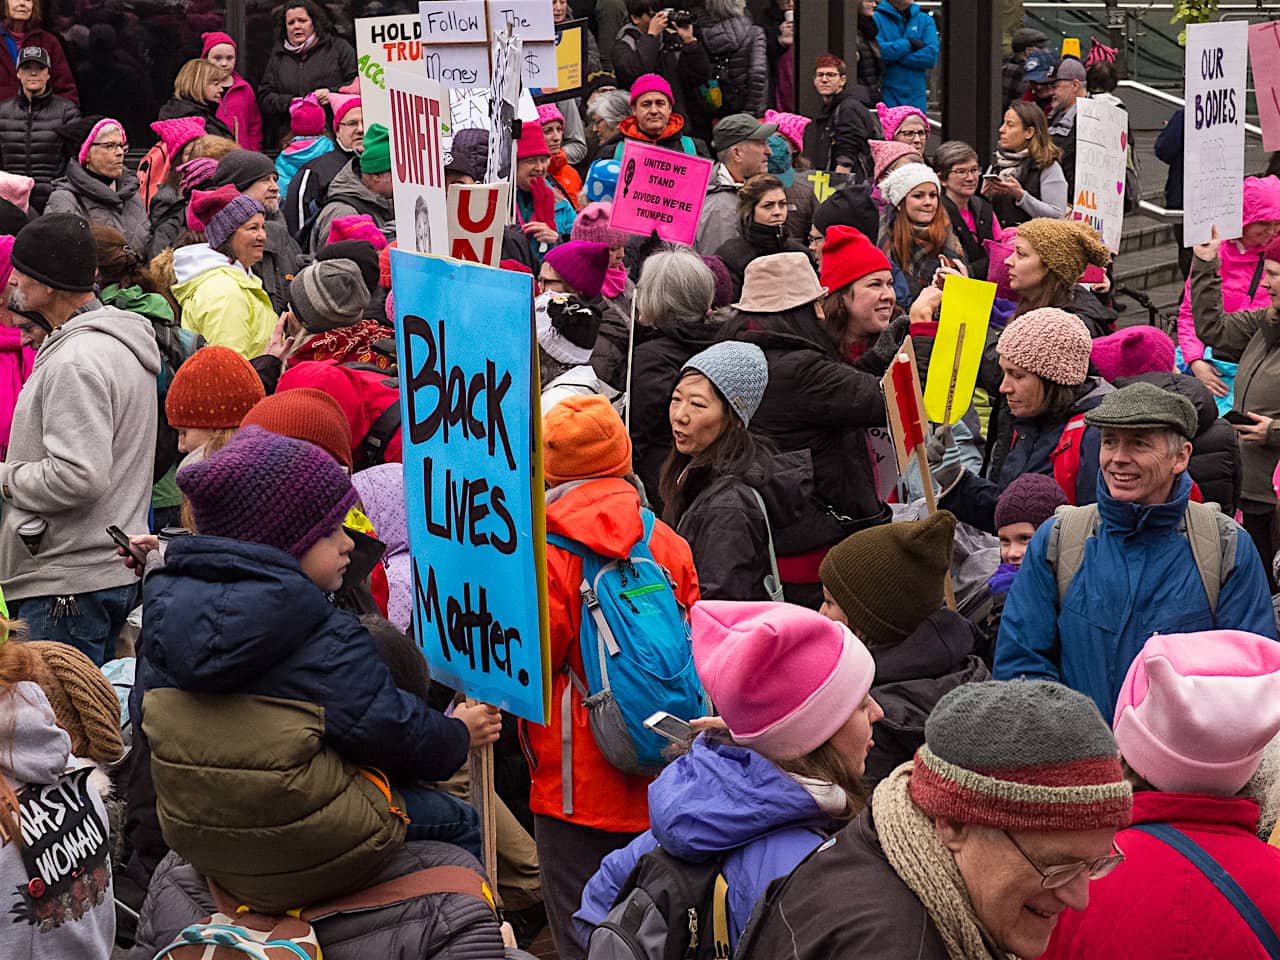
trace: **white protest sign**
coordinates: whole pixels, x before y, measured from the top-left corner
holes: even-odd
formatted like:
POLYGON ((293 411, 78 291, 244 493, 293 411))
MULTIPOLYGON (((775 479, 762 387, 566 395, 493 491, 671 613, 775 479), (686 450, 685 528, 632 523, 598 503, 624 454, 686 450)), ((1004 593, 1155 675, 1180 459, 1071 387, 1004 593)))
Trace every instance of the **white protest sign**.
POLYGON ((473 45, 442 45, 426 48, 425 63, 425 72, 428 77, 452 89, 468 89, 488 86, 491 82, 491 66, 488 46, 473 45))
POLYGON ((507 218, 510 184, 502 182, 489 184, 454 184, 448 190, 449 255, 455 259, 472 261, 497 268, 501 260, 502 237, 507 218))
POLYGON ((448 91, 436 81, 390 69, 386 73, 391 112, 391 133, 393 196, 399 248, 416 252, 448 255, 448 224, 444 168, 443 124, 450 116, 448 91))
POLYGON ((424 43, 429 46, 441 44, 487 44, 488 40, 485 0, 422 0, 419 5, 419 19, 424 43))
POLYGON ((389 66, 415 74, 419 69, 415 64, 422 60, 421 23, 413 14, 360 18, 354 22, 363 121, 366 129, 375 122, 390 127, 390 110, 384 73, 389 66))
POLYGON ((555 26, 551 0, 487 0, 490 32, 510 32, 528 43, 536 41, 555 42, 555 26))
POLYGON ((1208 241, 1215 225, 1223 239, 1238 238, 1242 232, 1246 76, 1249 23, 1243 20, 1188 25, 1186 33, 1184 143, 1184 196, 1183 245, 1190 246, 1208 241))
POLYGON ((522 55, 522 73, 525 85, 536 88, 553 84, 558 72, 554 19, 550 0, 419 0, 419 27, 427 75, 453 89, 465 89, 489 86, 498 64, 499 49, 494 40, 499 34, 519 37, 524 44, 522 55))
POLYGON ((1119 252, 1124 212, 1125 171, 1128 142, 1127 112, 1116 105, 1088 98, 1077 99, 1076 131, 1077 145, 1072 219, 1088 223, 1098 231, 1107 247, 1114 253, 1119 252))

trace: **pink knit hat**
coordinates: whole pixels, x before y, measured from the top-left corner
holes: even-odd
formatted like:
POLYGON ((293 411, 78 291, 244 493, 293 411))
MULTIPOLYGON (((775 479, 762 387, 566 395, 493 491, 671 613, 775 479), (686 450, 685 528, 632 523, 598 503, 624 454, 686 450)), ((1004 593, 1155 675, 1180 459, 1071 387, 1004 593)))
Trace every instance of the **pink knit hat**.
POLYGON ((556 121, 563 123, 565 119, 563 113, 558 109, 554 103, 548 103, 537 106, 538 124, 543 126, 549 122, 556 121))
POLYGON ((893 141, 896 133, 904 121, 911 116, 916 116, 924 122, 926 134, 930 128, 928 117, 916 107, 908 105, 889 107, 881 102, 876 104, 876 109, 886 140, 893 141))
POLYGON ((30 195, 35 182, 32 178, 3 171, 0 171, 0 198, 12 203, 25 213, 28 212, 30 195))
POLYGON ((333 121, 335 128, 341 123, 345 114, 351 110, 362 106, 360 95, 355 95, 336 93, 330 93, 329 101, 333 114, 333 121))
POLYGON ((236 48, 235 40, 228 34, 224 32, 206 32, 202 34, 202 45, 201 58, 207 58, 210 51, 213 47, 224 43, 236 48))
POLYGON ((122 140, 127 144, 127 139, 123 125, 120 121, 108 117, 104 117, 93 125, 88 135, 82 143, 78 155, 78 162, 83 166, 87 161, 89 150, 91 146, 97 139, 100 132, 105 128, 114 126, 119 129, 122 140))
POLYGON ((637 100, 646 93, 658 92, 666 96, 670 104, 674 105, 674 97, 671 86, 665 78, 658 74, 651 73, 640 76, 632 85, 630 89, 630 104, 633 108, 637 100))
POLYGON ((792 113, 781 112, 770 109, 765 112, 764 122, 775 124, 782 135, 787 138, 797 150, 803 150, 805 129, 811 123, 811 118, 792 113))
POLYGON ((177 158, 183 148, 194 140, 206 134, 206 120, 202 117, 191 117, 187 116, 151 122, 150 127, 160 139, 171 162, 177 158))
POLYGON ((371 215, 367 214, 354 214, 336 218, 331 223, 326 245, 346 240, 360 240, 368 242, 377 250, 381 250, 388 245, 385 234, 377 227, 371 215))
POLYGON ((545 261, 576 291, 589 300, 597 298, 601 292, 610 258, 609 248, 606 244, 579 240, 572 240, 552 248, 545 256, 545 261))
POLYGON ((1107 336, 1095 339, 1092 345, 1091 358, 1100 375, 1107 381, 1114 382, 1117 378, 1133 376, 1150 372, 1167 372, 1174 369, 1175 357, 1175 348, 1169 336, 1157 328, 1145 325, 1126 328, 1107 336))
POLYGON ((570 240, 580 240, 606 244, 612 247, 626 245, 629 235, 609 227, 612 208, 612 201, 599 201, 587 205, 578 214, 571 231, 570 240))
POLYGON ((1064 385, 1073 386, 1083 383, 1088 375, 1092 342, 1088 329, 1080 318, 1059 308, 1047 307, 1030 311, 1011 321, 998 339, 997 350, 1002 358, 1044 379, 1064 385))
POLYGON ((1255 773, 1265 748, 1280 731, 1280 643, 1262 636, 1235 630, 1215 630, 1188 634, 1158 634, 1150 638, 1130 666, 1120 690, 1113 725, 1116 741, 1127 764, 1155 788, 1168 792, 1205 793, 1228 796, 1236 794, 1255 773))
POLYGON ((870 653, 848 628, 806 608, 780 602, 700 601, 694 605, 691 616, 693 654, 697 671, 707 693, 736 741, 778 761, 803 757, 830 739, 868 695, 876 669, 870 653))
POLYGON ((324 132, 326 120, 324 109, 319 102, 314 93, 308 93, 306 97, 293 99, 289 108, 291 132, 296 136, 318 136, 324 132))
POLYGON ((878 183, 890 165, 902 157, 911 156, 922 160, 918 151, 913 147, 904 143, 893 141, 885 141, 872 139, 868 141, 872 155, 874 166, 873 180, 878 183))

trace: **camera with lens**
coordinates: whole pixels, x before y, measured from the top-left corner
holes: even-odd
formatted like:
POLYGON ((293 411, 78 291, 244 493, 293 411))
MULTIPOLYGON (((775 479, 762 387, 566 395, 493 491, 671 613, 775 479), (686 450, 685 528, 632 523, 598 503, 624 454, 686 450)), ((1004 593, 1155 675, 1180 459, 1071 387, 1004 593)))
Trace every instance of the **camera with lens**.
POLYGON ((669 16, 669 21, 673 26, 682 28, 692 26, 695 21, 695 15, 688 10, 676 10, 669 16))

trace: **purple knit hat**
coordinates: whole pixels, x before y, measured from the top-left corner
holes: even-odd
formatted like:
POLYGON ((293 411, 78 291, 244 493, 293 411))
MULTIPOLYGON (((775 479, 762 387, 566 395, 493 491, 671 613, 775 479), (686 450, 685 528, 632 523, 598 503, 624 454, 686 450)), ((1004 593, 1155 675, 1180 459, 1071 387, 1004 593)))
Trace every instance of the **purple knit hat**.
POLYGON ((732 275, 722 259, 717 256, 712 255, 700 257, 712 273, 714 281, 713 309, 719 309, 730 305, 735 299, 733 280, 732 275))
POLYGON ((997 501, 994 513, 994 522, 996 530, 1012 524, 1027 522, 1038 528, 1044 521, 1053 516, 1057 507, 1069 504, 1066 495, 1053 477, 1043 474, 1023 474, 1015 479, 1001 494, 997 501))
POLYGON ((242 427, 225 447, 203 461, 180 469, 176 482, 190 501, 198 533, 274 546, 298 558, 339 525, 359 497, 347 474, 332 456, 314 444, 275 434, 255 425, 242 427))
POLYGON ((1093 340, 1091 358, 1100 375, 1107 381, 1112 382, 1119 378, 1133 376, 1151 372, 1168 372, 1175 368, 1175 347, 1170 337, 1158 328, 1143 325, 1126 328, 1113 334, 1093 340))
POLYGON ((609 226, 612 208, 612 201, 599 201, 587 205, 578 214, 571 231, 571 240, 580 240, 606 244, 610 246, 626 246, 629 235, 621 231, 614 230, 609 226))
POLYGON ((608 244, 577 240, 572 240, 551 249, 544 258, 572 288, 588 300, 593 300, 600 295, 609 263, 610 253, 608 244))
POLYGON ((218 166, 218 161, 210 157, 197 157, 177 167, 180 177, 180 194, 189 199, 194 189, 209 181, 214 175, 218 166))
POLYGON ((258 201, 241 193, 230 183, 211 191, 193 190, 186 214, 187 226, 194 231, 202 231, 209 246, 215 250, 222 246, 229 237, 255 215, 264 213, 264 209, 258 201))
POLYGON ((82 143, 78 155, 78 161, 83 166, 87 161, 89 150, 91 146, 96 140, 100 132, 106 127, 113 126, 120 130, 122 140, 127 143, 127 139, 123 125, 120 121, 108 117, 104 117, 93 125, 88 135, 82 143))
POLYGON ((1042 378, 1062 385, 1073 386, 1083 383, 1088 375, 1092 342, 1088 329, 1079 317, 1058 308, 1048 307, 1030 311, 1012 320, 998 339, 997 350, 1002 358, 1042 378))

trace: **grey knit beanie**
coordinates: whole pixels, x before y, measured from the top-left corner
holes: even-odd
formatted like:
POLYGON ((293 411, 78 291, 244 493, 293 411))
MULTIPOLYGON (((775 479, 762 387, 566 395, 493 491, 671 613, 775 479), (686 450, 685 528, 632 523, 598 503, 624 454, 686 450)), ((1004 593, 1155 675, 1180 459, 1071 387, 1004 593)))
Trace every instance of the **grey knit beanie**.
POLYGON ((315 333, 353 325, 361 320, 370 300, 370 294, 357 264, 353 260, 341 258, 314 262, 303 269, 294 277, 289 290, 290 303, 295 316, 308 332, 315 333))
POLYGON ((760 405, 768 384, 768 365, 763 351, 756 344, 734 341, 725 341, 713 345, 689 359, 680 374, 692 369, 706 376, 725 399, 733 411, 746 426, 760 405))

